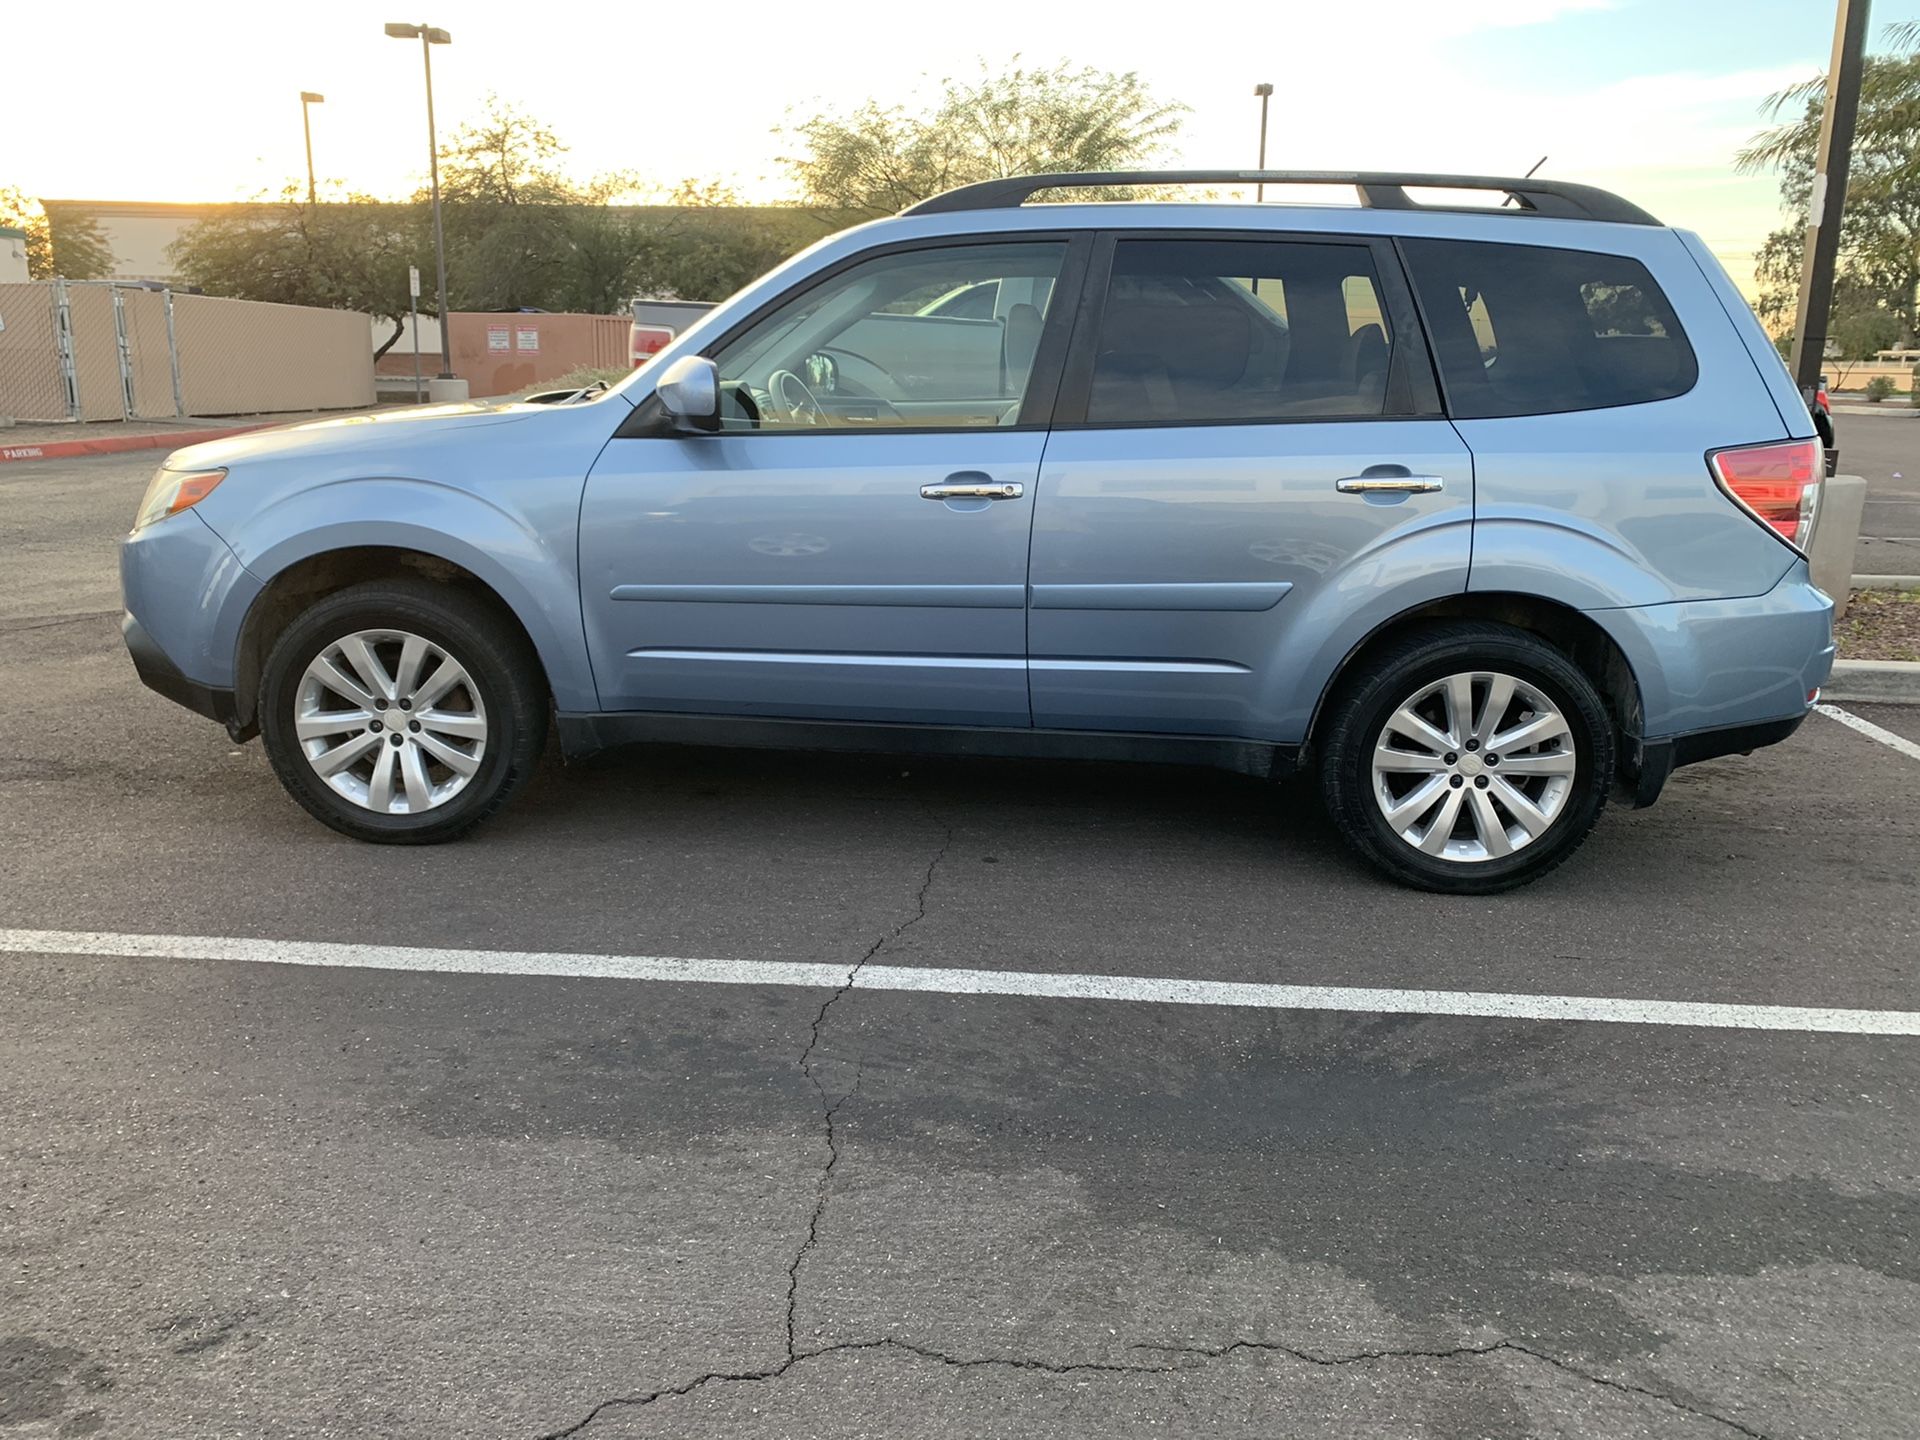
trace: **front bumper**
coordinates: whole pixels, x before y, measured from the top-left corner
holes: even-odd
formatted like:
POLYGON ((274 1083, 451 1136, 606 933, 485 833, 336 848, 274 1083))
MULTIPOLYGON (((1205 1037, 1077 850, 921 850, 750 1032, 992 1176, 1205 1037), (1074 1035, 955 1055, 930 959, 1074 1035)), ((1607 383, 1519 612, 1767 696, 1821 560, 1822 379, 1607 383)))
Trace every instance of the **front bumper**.
POLYGON ((222 722, 236 738, 235 659, 241 622, 263 586, 240 563, 227 544, 191 510, 157 521, 123 538, 120 548, 120 573, 124 615, 122 630, 128 651, 144 684, 197 713, 222 722))
POLYGON ((123 637, 139 677, 149 688, 194 712, 224 724, 231 734, 238 729, 235 696, 233 689, 207 685, 188 678, 167 655, 131 612, 125 612, 122 621, 123 637))

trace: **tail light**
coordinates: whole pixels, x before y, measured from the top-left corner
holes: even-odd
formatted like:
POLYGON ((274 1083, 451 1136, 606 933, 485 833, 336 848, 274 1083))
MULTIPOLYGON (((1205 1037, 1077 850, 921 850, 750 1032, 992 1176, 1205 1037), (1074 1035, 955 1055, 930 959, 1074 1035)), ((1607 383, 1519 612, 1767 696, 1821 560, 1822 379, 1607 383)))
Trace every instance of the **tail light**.
POLYGON ((1826 389, 1822 387, 1816 391, 1816 403, 1823 410, 1830 410, 1830 399, 1826 389))
POLYGON ((1719 485, 1735 503, 1801 553, 1806 553, 1814 520, 1824 466, 1820 440, 1813 438, 1710 451, 1708 462, 1719 485))
POLYGON ((637 369, 649 361, 672 341, 675 331, 669 327, 636 324, 631 327, 630 352, 632 367, 637 369))

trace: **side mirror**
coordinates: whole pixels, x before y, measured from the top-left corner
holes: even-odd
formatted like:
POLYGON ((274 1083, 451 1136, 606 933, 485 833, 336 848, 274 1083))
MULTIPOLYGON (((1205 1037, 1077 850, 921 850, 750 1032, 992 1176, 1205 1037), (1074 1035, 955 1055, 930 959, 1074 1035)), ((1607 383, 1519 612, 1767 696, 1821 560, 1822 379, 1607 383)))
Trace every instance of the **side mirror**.
POLYGON ((678 431, 715 432, 720 428, 719 403, 719 384, 716 366, 712 360, 698 355, 682 356, 670 364, 657 384, 655 392, 666 414, 678 431))

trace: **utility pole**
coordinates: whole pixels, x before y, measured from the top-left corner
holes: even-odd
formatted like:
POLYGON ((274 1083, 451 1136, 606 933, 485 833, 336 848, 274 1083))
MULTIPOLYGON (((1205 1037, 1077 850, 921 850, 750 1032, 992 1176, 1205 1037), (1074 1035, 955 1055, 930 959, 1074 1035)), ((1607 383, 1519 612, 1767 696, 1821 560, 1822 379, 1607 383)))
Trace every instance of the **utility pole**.
POLYGON ((324 95, 318 93, 302 91, 300 95, 302 106, 306 160, 309 183, 309 205, 313 206, 317 201, 317 191, 312 150, 310 120, 310 108, 312 104, 324 102, 324 95))
POLYGON ((1810 198, 1793 347, 1792 369, 1795 383, 1810 402, 1817 387, 1828 333, 1836 263, 1863 70, 1870 0, 1837 0, 1836 24, 1810 198))
MULTIPOLYGON (((1262 171, 1266 170, 1269 104, 1274 88, 1271 83, 1263 82, 1256 85, 1254 93, 1260 100, 1260 126, 1257 168, 1262 171)), ((1264 183, 1256 183, 1256 203, 1262 201, 1264 196, 1264 183)))

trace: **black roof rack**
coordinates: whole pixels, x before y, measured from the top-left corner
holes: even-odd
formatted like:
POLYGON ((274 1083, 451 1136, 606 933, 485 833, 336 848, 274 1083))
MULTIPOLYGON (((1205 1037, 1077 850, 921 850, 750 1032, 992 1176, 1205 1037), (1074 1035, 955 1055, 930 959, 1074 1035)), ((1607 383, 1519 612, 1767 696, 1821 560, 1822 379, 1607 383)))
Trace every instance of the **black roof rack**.
POLYGON ((1484 214, 1484 207, 1426 205, 1407 195, 1406 186, 1490 191, 1506 195, 1523 213, 1644 225, 1661 224, 1652 215, 1609 191, 1586 185, 1540 179, 1416 173, 1259 170, 1170 170, 1043 174, 996 179, 960 187, 923 200, 900 213, 908 215, 944 213, 1019 206, 1038 192, 1059 188, 1093 188, 1179 184, 1318 184, 1354 186, 1365 208, 1401 210, 1461 210, 1484 214))

